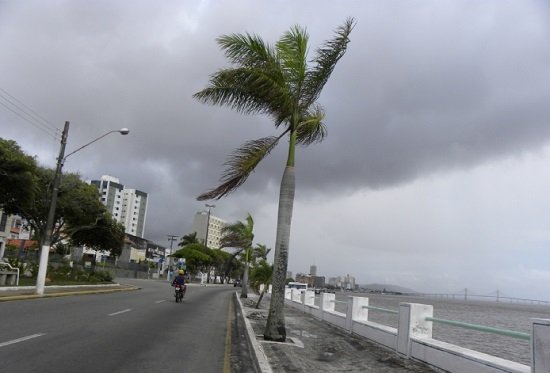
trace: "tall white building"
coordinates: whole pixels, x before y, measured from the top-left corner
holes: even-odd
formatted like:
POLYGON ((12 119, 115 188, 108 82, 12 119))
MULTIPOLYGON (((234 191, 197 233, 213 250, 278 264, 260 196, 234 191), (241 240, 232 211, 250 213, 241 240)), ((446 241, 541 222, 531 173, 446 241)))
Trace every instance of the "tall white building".
POLYGON ((208 211, 201 211, 196 213, 194 218, 193 225, 193 230, 196 234, 197 240, 204 243, 206 238, 207 228, 208 225, 208 236, 206 246, 215 249, 219 249, 221 244, 222 231, 224 227, 228 225, 228 223, 222 219, 212 215, 211 213, 208 219, 208 211))
POLYGON ((125 232, 132 235, 143 238, 146 219, 148 197, 147 193, 135 189, 125 188, 120 182, 118 178, 107 175, 103 175, 100 180, 92 180, 90 183, 97 186, 100 194, 100 199, 107 209, 112 215, 115 220, 123 224, 125 228, 125 232))

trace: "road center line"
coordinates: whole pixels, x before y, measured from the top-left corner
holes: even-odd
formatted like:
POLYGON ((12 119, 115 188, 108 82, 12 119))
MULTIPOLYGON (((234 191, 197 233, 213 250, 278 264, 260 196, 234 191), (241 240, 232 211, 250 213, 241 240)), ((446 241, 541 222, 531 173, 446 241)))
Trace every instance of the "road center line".
POLYGON ((123 310, 109 314, 107 315, 109 316, 113 316, 128 312, 129 312, 133 309, 126 309, 124 310, 123 310))
POLYGON ((45 335, 44 333, 37 333, 39 334, 28 335, 30 336, 23 337, 9 341, 1 343, 0 342, 0 347, 4 347, 9 345, 25 341, 31 339, 39 337, 45 335))

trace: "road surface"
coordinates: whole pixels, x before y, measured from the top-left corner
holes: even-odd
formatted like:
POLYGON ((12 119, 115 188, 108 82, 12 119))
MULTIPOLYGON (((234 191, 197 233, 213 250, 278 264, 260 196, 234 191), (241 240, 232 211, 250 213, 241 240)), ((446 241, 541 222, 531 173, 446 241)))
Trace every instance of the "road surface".
POLYGON ((142 280, 121 279, 119 282, 139 286, 141 290, 108 294, 87 295, 8 302, 0 304, 0 371, 5 372, 149 372, 229 372, 231 363, 231 329, 234 313, 231 297, 235 289, 229 285, 189 286, 183 303, 175 303, 172 289, 166 282, 142 280))

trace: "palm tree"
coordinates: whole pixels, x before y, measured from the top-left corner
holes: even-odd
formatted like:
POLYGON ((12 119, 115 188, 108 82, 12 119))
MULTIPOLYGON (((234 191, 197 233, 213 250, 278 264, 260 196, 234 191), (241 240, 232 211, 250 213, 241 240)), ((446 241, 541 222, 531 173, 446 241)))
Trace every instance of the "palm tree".
POLYGON ((183 236, 178 244, 178 246, 183 247, 190 244, 199 243, 196 236, 197 236, 197 232, 193 232, 183 236))
POLYGON ((285 135, 289 138, 288 157, 281 181, 274 260, 273 290, 264 337, 267 340, 282 341, 286 339, 284 316, 284 289, 288 262, 290 230, 295 189, 295 145, 306 145, 322 141, 326 135, 323 109, 316 101, 337 63, 345 53, 355 21, 351 17, 336 30, 336 35, 316 51, 312 66, 308 66, 308 34, 305 29, 295 25, 272 46, 266 43, 258 35, 244 34, 223 35, 216 40, 232 65, 213 74, 208 87, 193 96, 201 102, 216 105, 226 105, 245 114, 268 114, 273 118, 276 129, 282 129, 281 134, 246 142, 231 155, 225 164, 227 168, 220 180, 221 185, 200 195, 197 200, 219 199, 232 192, 242 185, 261 160, 275 147, 285 135))
POLYGON ((259 293, 260 286, 263 285, 263 288, 261 292, 255 307, 258 309, 267 289, 268 289, 270 283, 271 283, 273 271, 273 266, 269 264, 266 260, 262 260, 252 269, 250 279, 251 277, 251 286, 259 293))
POLYGON ((267 260, 267 256, 270 252, 272 248, 266 248, 268 247, 264 244, 256 244, 256 245, 253 249, 252 255, 253 261, 256 264, 262 261, 263 260, 267 260))
POLYGON ((246 223, 239 221, 224 227, 222 230, 222 235, 220 247, 232 247, 237 249, 233 256, 233 260, 238 255, 244 256, 245 262, 243 278, 242 283, 241 298, 247 298, 248 294, 248 266, 254 236, 253 232, 254 222, 252 217, 249 213, 246 219, 246 223))

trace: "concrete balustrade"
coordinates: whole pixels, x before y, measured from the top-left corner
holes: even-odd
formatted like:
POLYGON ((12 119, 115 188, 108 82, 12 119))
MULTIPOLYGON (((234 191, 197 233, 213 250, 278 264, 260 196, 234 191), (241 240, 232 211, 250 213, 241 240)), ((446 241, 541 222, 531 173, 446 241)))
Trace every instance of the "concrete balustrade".
POLYGON ((335 312, 335 293, 321 293, 319 306, 315 305, 313 292, 295 289, 290 292, 285 292, 287 304, 313 316, 340 328, 351 334, 362 337, 396 351, 399 355, 416 360, 449 372, 464 373, 550 373, 550 319, 533 319, 531 339, 532 357, 532 367, 448 343, 432 339, 433 322, 426 320, 433 317, 433 306, 414 303, 400 303, 398 315, 398 329, 369 321, 369 299, 364 297, 349 297, 347 303, 347 313, 335 312))
POLYGON ((533 319, 532 326, 532 330, 531 347, 533 352, 532 357, 532 364, 533 372, 550 372, 550 319, 533 319))

